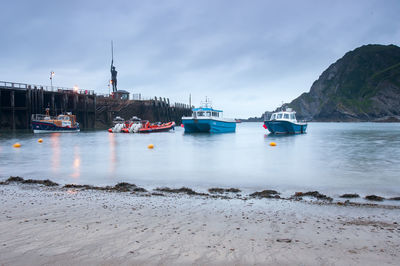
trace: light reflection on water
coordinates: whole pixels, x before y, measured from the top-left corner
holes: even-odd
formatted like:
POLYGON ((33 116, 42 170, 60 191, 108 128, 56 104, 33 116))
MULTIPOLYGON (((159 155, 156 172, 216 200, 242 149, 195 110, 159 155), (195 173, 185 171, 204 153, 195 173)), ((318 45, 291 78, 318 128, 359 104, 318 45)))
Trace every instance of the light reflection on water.
POLYGON ((78 179, 80 176, 80 166, 81 162, 80 155, 80 150, 79 146, 74 146, 74 152, 73 169, 73 173, 71 175, 74 179, 78 179))
POLYGON ((59 133, 52 133, 54 134, 50 134, 51 150, 52 148, 51 157, 51 164, 52 172, 53 174, 57 174, 59 169, 60 169, 60 139, 59 139, 61 134, 59 133))
POLYGON ((268 136, 260 123, 244 123, 238 124, 236 133, 224 134, 184 134, 181 127, 172 132, 148 134, 111 134, 105 131, 83 132, 75 134, 61 134, 57 133, 38 135, 24 133, 13 135, 0 133, 0 177, 4 179, 11 175, 42 179, 48 178, 60 183, 71 183, 109 185, 122 181, 130 182, 149 187, 164 186, 183 186, 206 188, 213 186, 236 187, 251 189, 260 189, 271 188, 291 191, 311 189, 340 192, 379 193, 391 196, 400 194, 400 124, 362 123, 309 123, 308 134, 292 136, 268 136), (23 146, 19 149, 12 148, 12 144, 18 141, 23 146), (276 148, 268 146, 271 141, 277 142, 276 148), (147 149, 147 144, 154 144, 155 148, 151 150, 147 149), (43 143, 36 142, 39 137, 43 139, 43 143))

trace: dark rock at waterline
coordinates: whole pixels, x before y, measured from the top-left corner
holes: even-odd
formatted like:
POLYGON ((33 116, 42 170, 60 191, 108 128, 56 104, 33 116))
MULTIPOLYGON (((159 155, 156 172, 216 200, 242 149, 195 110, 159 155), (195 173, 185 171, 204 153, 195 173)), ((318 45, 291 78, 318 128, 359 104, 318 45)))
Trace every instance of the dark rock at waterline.
POLYGON ((173 189, 168 187, 165 187, 161 188, 156 188, 155 191, 165 192, 170 193, 182 193, 190 195, 197 195, 208 196, 208 194, 195 192, 195 191, 189 188, 185 187, 184 187, 177 189, 173 189))
POLYGON ((320 200, 325 200, 330 201, 334 200, 332 198, 320 193, 317 191, 310 191, 308 192, 297 192, 291 197, 295 198, 299 198, 308 196, 309 197, 313 197, 320 200))
POLYGON ((279 199, 280 197, 279 195, 280 193, 274 190, 264 190, 260 192, 255 192, 249 195, 250 197, 267 198, 274 198, 279 199))
POLYGON ((341 198, 357 198, 361 197, 357 194, 344 194, 339 197, 341 198))
POLYGON ((231 188, 227 189, 221 188, 212 188, 208 189, 209 192, 215 194, 232 193, 237 193, 241 192, 241 190, 236 188, 231 188))
POLYGON ((400 197, 391 197, 393 198, 389 198, 389 200, 394 200, 399 201, 400 199, 400 197))
POLYGON ((364 198, 371 201, 383 201, 385 198, 375 195, 369 195, 364 198))

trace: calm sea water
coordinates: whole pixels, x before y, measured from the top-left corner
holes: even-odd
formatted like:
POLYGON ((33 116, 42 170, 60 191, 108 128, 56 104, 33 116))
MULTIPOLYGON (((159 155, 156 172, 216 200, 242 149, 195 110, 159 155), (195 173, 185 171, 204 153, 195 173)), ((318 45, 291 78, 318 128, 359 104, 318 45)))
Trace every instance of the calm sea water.
POLYGON ((184 134, 182 127, 167 133, 139 134, 111 134, 105 131, 97 131, 65 134, 0 133, 0 178, 5 179, 12 175, 17 175, 27 178, 50 179, 60 183, 68 183, 110 185, 123 181, 130 182, 149 188, 164 186, 176 187, 185 185, 200 190, 215 186, 226 187, 238 187, 245 190, 274 189, 285 192, 302 191, 313 189, 331 193, 355 192, 360 193, 374 193, 385 196, 400 196, 400 123, 309 123, 308 134, 291 136, 269 136, 261 123, 243 123, 237 125, 237 133, 221 134, 184 134), (17 141, 23 146, 18 149, 11 147, 17 141), (271 141, 277 142, 277 147, 268 146, 271 141), (147 149, 148 144, 154 144, 155 148, 151 150, 147 149), (43 138, 43 143, 37 143, 38 138, 43 138))

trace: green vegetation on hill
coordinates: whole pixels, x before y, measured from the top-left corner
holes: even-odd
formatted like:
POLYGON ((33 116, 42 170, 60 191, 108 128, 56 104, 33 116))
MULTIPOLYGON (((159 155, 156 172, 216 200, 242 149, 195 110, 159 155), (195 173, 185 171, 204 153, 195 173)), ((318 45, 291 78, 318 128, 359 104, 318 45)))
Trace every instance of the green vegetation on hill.
POLYGON ((393 45, 365 45, 347 53, 340 59, 323 72, 319 78, 312 86, 309 93, 304 93, 289 104, 292 107, 297 111, 298 117, 309 120, 322 121, 372 121, 383 117, 400 115, 400 47, 393 45))

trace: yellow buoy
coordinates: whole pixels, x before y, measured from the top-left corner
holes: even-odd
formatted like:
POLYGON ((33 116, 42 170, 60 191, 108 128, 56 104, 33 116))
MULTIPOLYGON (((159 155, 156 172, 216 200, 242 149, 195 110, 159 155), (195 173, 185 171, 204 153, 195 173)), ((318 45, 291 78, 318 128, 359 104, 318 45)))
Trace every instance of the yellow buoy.
POLYGON ((149 144, 148 147, 148 149, 153 149, 154 147, 154 145, 153 144, 149 144))
POLYGON ((41 143, 43 142, 43 139, 40 138, 39 140, 38 138, 38 142, 41 143))
POLYGON ((21 146, 21 144, 20 143, 16 143, 12 146, 15 148, 20 148, 21 146))
POLYGON ((269 146, 270 145, 271 146, 275 146, 278 145, 274 142, 270 142, 269 146))

